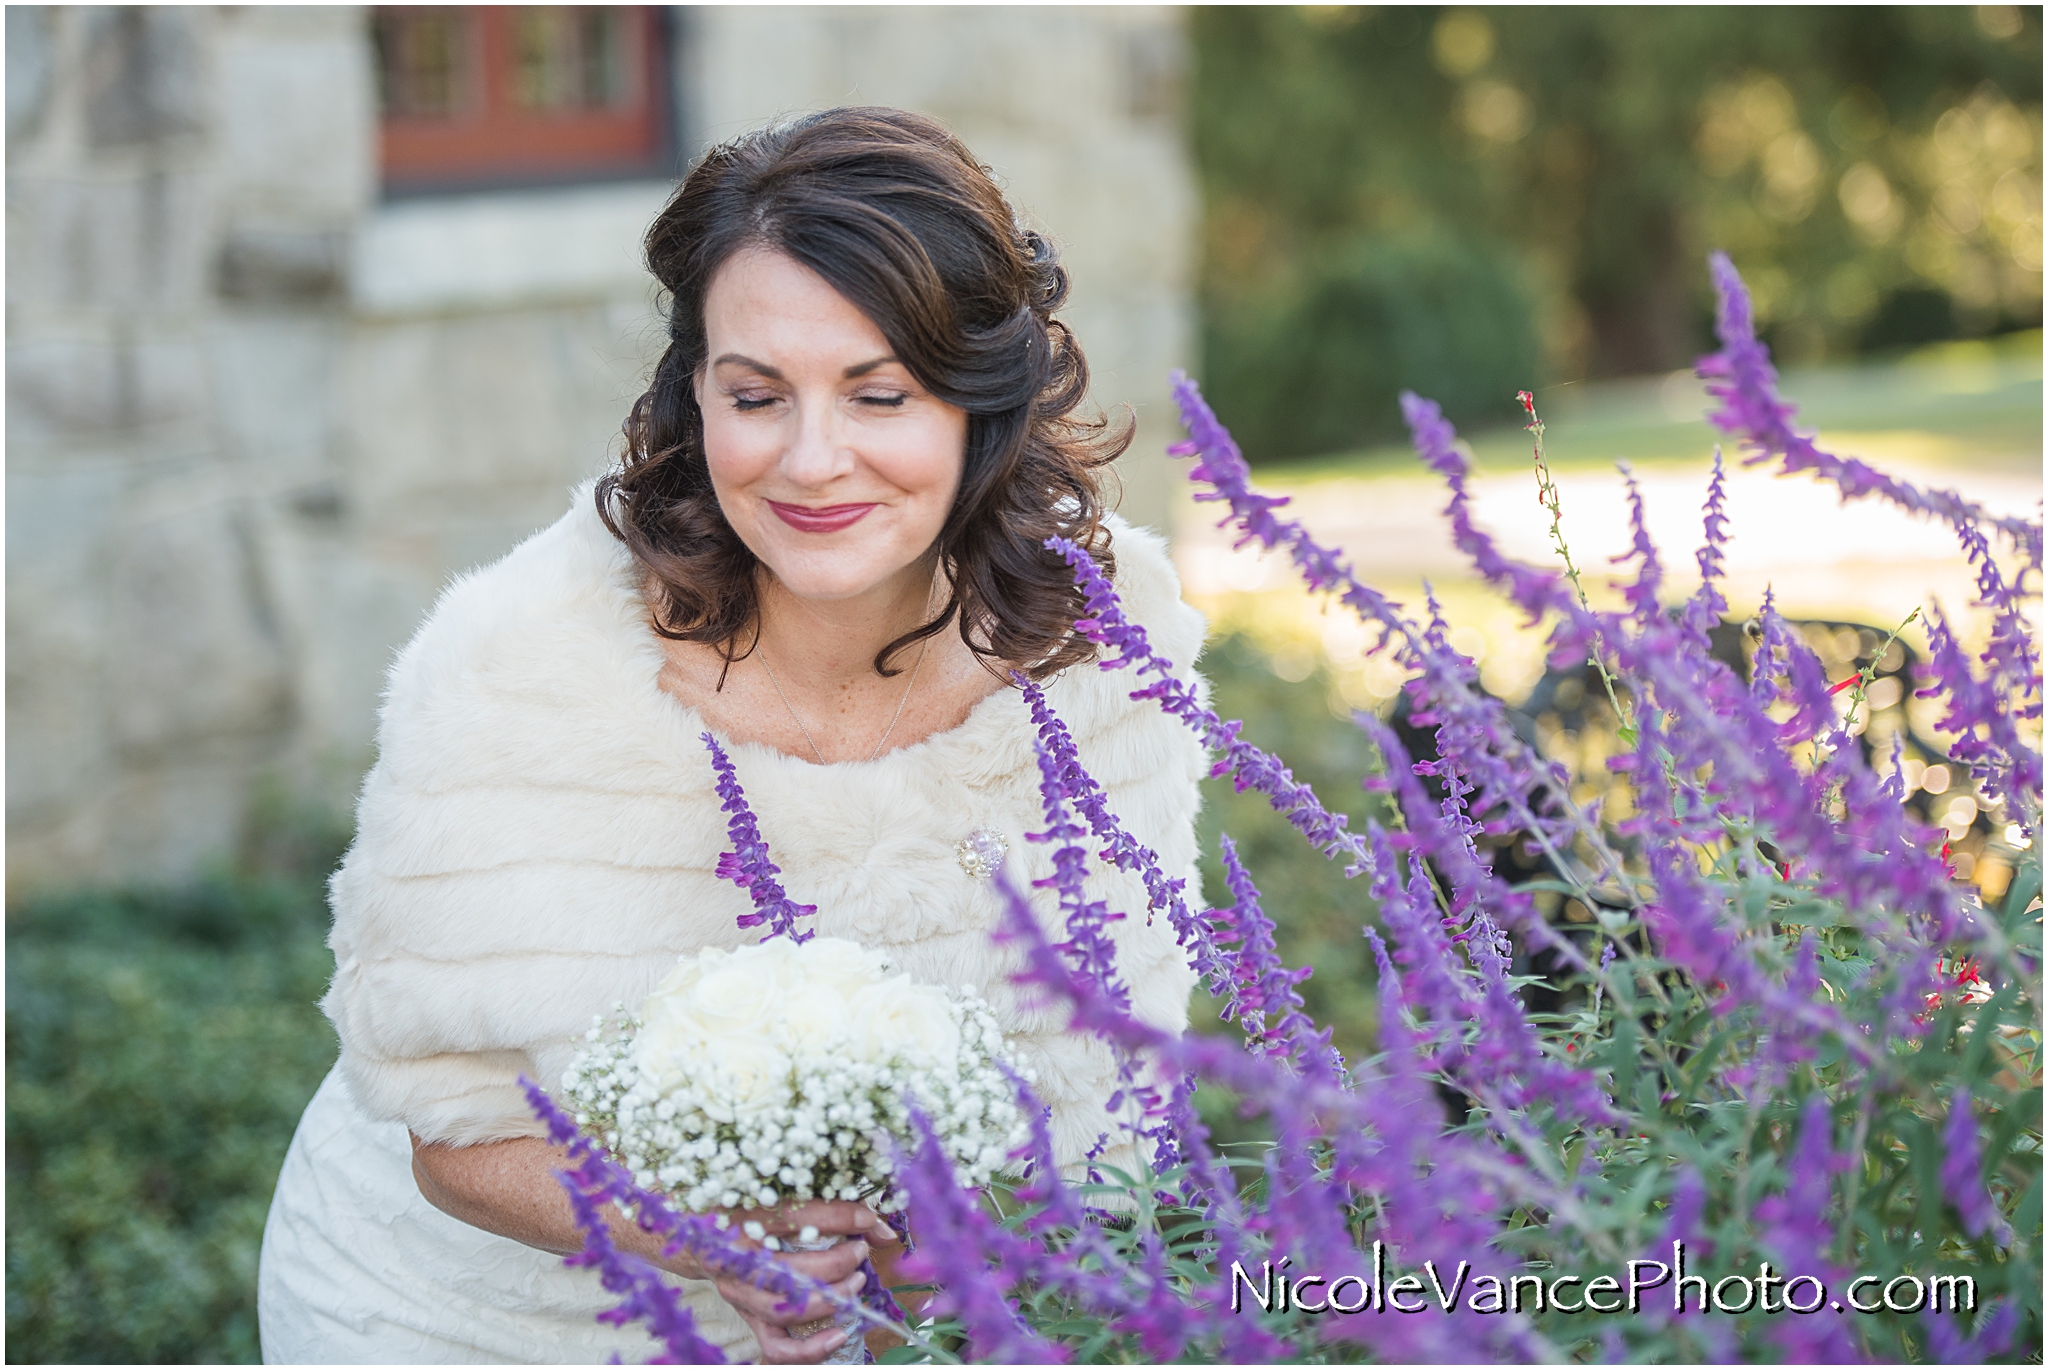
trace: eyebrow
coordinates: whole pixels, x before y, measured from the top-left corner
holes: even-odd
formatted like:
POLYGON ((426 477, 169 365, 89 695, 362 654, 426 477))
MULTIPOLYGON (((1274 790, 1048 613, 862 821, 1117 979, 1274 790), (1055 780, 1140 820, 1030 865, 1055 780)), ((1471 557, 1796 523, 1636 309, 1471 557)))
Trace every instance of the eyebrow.
MULTIPOLYGON (((727 353, 717 358, 713 365, 739 364, 767 377, 779 381, 787 379, 777 368, 736 353, 727 353)), ((899 361, 892 355, 884 355, 846 368, 842 376, 847 379, 857 378, 878 368, 899 361)))

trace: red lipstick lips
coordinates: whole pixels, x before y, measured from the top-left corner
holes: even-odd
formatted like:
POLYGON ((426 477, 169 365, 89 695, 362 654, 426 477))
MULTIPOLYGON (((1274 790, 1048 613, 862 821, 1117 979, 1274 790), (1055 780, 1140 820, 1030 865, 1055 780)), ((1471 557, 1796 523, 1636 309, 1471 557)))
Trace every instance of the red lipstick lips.
POLYGON ((817 507, 789 504, 769 500, 765 501, 786 524, 802 532, 827 533, 846 528, 857 522, 876 506, 872 503, 864 503, 817 507))

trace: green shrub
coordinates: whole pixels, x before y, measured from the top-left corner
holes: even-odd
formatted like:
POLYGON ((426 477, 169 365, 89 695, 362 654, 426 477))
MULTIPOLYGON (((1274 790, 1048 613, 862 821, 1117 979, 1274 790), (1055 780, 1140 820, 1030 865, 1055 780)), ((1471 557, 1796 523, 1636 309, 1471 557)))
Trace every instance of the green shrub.
MULTIPOLYGON (((1246 865, 1260 871, 1264 906, 1276 921, 1276 943, 1287 964, 1315 968, 1299 990, 1316 1022, 1334 1031, 1336 1044, 1353 1060, 1371 1055, 1377 1038, 1374 958, 1361 932, 1357 906, 1370 906, 1361 882, 1346 879, 1341 865, 1304 850, 1300 837, 1258 792, 1238 793, 1227 778, 1205 780, 1198 830, 1205 895, 1212 901, 1229 901, 1219 850, 1219 835, 1229 833, 1246 865)), ((1333 811, 1347 814, 1354 830, 1385 804, 1359 787, 1358 777, 1377 763, 1369 742, 1356 726, 1334 717, 1325 703, 1331 683, 1320 673, 1308 683, 1291 684, 1272 674, 1265 651, 1243 637, 1229 636, 1210 644, 1199 664, 1212 686, 1212 706, 1226 717, 1245 720, 1247 733, 1285 759, 1300 780, 1312 785, 1333 811)), ((1198 1031, 1213 1028, 1215 1008, 1199 990, 1194 1014, 1198 1031)))
POLYGON ((331 973, 320 888, 313 881, 217 881, 178 891, 79 894, 43 899, 9 914, 7 972, 7 1329, 9 1360, 36 1362, 252 1362, 258 1359, 254 1292, 260 1239, 272 1189, 298 1117, 336 1055, 333 1034, 314 1004, 331 973))
POLYGON ((1506 422, 1514 417, 1511 396, 1542 369, 1532 306, 1512 264, 1501 252, 1450 239, 1393 240, 1370 237, 1345 241, 1312 259, 1293 282, 1243 303, 1212 302, 1205 337, 1205 390, 1230 414, 1244 450, 1263 459, 1314 455, 1356 448, 1400 432, 1398 395, 1406 388, 1436 397, 1453 421, 1506 422))

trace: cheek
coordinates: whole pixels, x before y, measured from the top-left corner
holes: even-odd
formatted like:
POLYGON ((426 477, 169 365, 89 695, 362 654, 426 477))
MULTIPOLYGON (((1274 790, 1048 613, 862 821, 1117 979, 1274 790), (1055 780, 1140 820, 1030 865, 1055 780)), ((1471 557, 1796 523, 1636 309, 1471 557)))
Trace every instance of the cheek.
POLYGON ((777 454, 774 443, 763 434, 759 426, 739 422, 729 413, 715 409, 703 412, 703 439, 706 462, 714 487, 722 491, 745 486, 758 480, 773 469, 777 454))
POLYGON ((894 455, 893 470, 885 473, 895 485, 935 505, 940 519, 950 509, 963 475, 966 432, 965 415, 936 415, 930 424, 922 426, 914 441, 903 443, 894 455))

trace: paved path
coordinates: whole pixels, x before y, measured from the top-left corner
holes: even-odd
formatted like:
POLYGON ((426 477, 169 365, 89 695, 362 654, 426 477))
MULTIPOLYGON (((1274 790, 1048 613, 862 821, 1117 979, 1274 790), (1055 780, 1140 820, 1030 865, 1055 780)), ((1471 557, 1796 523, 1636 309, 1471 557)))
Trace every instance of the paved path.
MULTIPOLYGON (((1773 477, 1763 468, 1734 468, 1728 476, 1728 598, 1738 611, 1755 607, 1767 586, 1775 586, 1780 606, 1796 613, 1895 622, 1931 596, 1958 611, 1969 601, 1972 577, 1948 529, 1869 498, 1844 505, 1835 489, 1806 476, 1773 477)), ((1323 540, 1343 548, 1366 581, 1391 587, 1469 579, 1469 568, 1452 547, 1441 514, 1446 499, 1440 482, 1419 476, 1323 479, 1291 491, 1295 513, 1323 540)), ((1663 555, 1673 595, 1698 583, 1694 561, 1709 465, 1662 463, 1638 474, 1652 536, 1663 555)), ((1188 504, 1182 507, 1175 549, 1188 590, 1196 599, 1281 588, 1288 571, 1250 550, 1235 552, 1211 524, 1213 507, 1188 504)), ((1578 563, 1595 586, 1614 574, 1607 560, 1629 545, 1627 502, 1620 474, 1579 468, 1560 475, 1567 538, 1578 563)), ((1537 504, 1532 474, 1481 476, 1474 485, 1474 520, 1493 534, 1507 554, 1541 565, 1556 565, 1548 538, 1548 517, 1537 504)), ((2008 471, 1961 478, 1953 467, 1923 467, 1892 460, 1882 466, 1899 477, 1932 486, 1953 486, 1995 513, 2038 516, 2042 480, 2008 471)))

